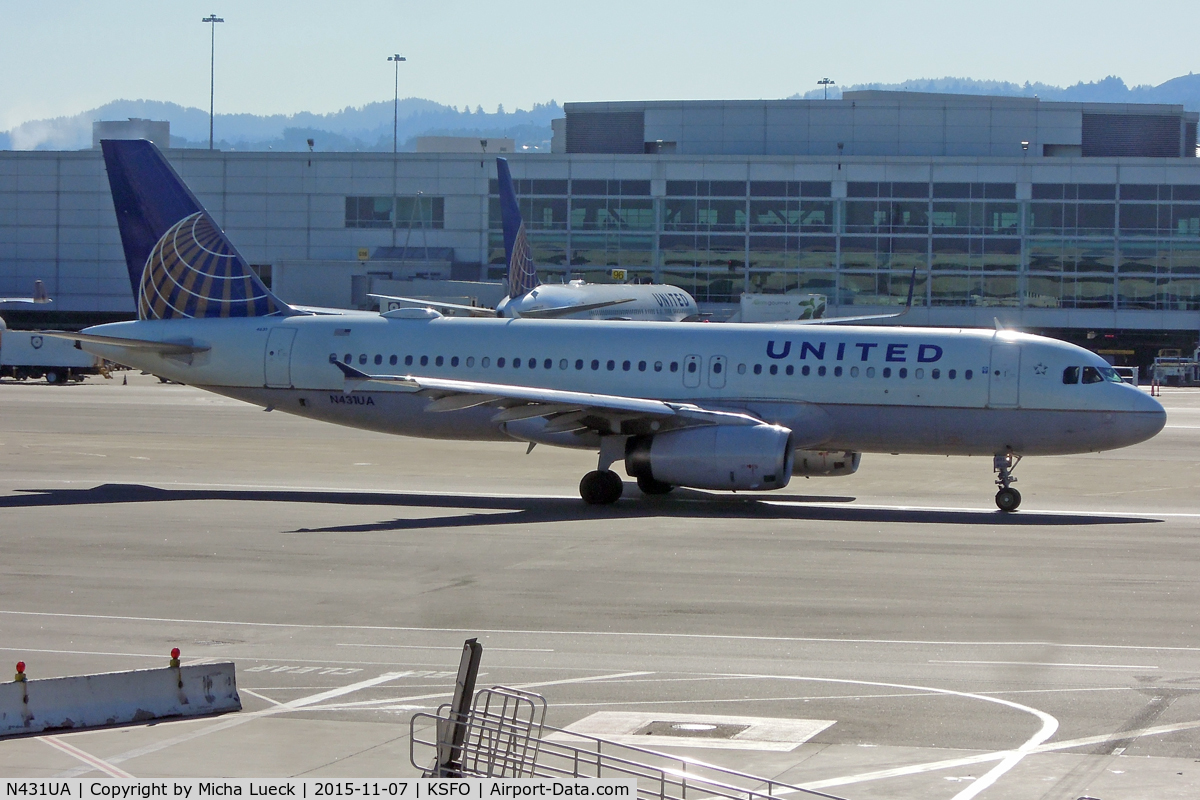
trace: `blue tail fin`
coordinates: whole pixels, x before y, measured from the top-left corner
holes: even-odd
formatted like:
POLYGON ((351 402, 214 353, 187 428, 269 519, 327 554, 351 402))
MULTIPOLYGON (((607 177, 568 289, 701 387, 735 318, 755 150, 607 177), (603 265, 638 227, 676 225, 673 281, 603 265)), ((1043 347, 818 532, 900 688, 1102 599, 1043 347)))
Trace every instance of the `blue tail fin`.
POLYGON ((220 317, 253 317, 292 314, 292 309, 273 295, 248 267, 246 262, 155 146, 146 140, 105 140, 101 143, 139 319, 158 319, 220 317))
POLYGON ((520 213, 507 160, 502 158, 497 158, 497 172, 508 273, 508 297, 520 297, 537 287, 539 283, 535 267, 533 263, 526 233, 520 213))

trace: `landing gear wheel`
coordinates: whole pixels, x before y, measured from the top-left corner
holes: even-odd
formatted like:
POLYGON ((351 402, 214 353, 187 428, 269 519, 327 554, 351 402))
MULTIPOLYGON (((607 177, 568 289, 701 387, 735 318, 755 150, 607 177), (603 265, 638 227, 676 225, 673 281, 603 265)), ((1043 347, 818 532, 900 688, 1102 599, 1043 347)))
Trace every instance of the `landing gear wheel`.
POLYGON ((45 379, 47 384, 54 385, 60 383, 59 374, 56 370, 50 370, 45 373, 45 379))
POLYGON ((1018 490, 1011 488, 1002 488, 997 493, 995 500, 1000 511, 1005 512, 1011 512, 1016 510, 1019 506, 1021 502, 1021 496, 1018 490))
POLYGON ((582 499, 589 505, 605 505, 614 503, 620 498, 623 491, 623 483, 619 476, 611 470, 591 471, 582 478, 579 488, 582 499))
POLYGON ((639 489, 646 495, 664 495, 670 492, 675 488, 673 485, 659 481, 649 476, 637 476, 637 484, 639 489))

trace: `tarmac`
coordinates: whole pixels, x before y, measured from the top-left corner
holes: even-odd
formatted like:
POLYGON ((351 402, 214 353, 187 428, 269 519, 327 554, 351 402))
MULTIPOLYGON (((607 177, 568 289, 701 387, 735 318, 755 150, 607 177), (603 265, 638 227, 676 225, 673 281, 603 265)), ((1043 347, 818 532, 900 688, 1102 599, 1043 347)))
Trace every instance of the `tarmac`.
POLYGON ((793 480, 782 492, 730 495, 679 490, 666 498, 643 498, 631 481, 616 507, 587 507, 577 498, 578 479, 596 464, 594 455, 539 446, 413 440, 351 430, 272 412, 133 372, 67 386, 0 382, 0 659, 25 660, 30 679, 165 665, 175 645, 186 663, 233 660, 245 710, 221 717, 0 740, 0 778, 223 777, 392 778, 420 774, 410 762, 409 719, 448 701, 464 638, 475 636, 485 645, 479 686, 521 686, 548 698, 547 722, 851 798, 1195 798, 1200 785, 1200 390, 1164 389, 1168 427, 1148 443, 1110 453, 1026 459, 1016 471, 1024 505, 1011 516, 995 511, 990 459, 867 455, 853 477, 793 480), (744 732, 716 742, 673 733, 677 724, 707 721, 744 732))

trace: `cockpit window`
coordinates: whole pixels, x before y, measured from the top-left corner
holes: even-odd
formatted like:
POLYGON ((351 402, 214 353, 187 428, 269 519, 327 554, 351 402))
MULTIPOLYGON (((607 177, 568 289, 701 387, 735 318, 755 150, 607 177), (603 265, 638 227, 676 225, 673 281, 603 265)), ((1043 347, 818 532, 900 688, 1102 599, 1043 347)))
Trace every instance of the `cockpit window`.
POLYGON ((1099 372, 1106 381, 1117 383, 1123 383, 1123 380, 1113 367, 1100 367, 1099 372))
POLYGON ((1099 368, 1088 366, 1083 368, 1082 377, 1082 384, 1091 384, 1103 382, 1104 378, 1101 374, 1099 368))
POLYGON ((1075 384, 1079 382, 1080 368, 1075 366, 1064 368, 1063 377, 1063 384, 1075 384))

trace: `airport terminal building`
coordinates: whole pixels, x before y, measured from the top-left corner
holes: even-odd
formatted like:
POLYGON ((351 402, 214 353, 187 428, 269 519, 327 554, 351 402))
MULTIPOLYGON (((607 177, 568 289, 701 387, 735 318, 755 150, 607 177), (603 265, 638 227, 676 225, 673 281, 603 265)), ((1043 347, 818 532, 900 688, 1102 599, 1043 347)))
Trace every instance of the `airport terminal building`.
MULTIPOLYGON (((1190 343, 1200 327, 1200 159, 1195 158, 1198 115, 1176 106, 1065 103, 1013 98, 849 91, 839 100, 574 103, 555 127, 553 154, 509 155, 536 261, 549 281, 565 275, 610 281, 613 267, 625 268, 628 278, 674 283, 718 314, 745 292, 816 292, 828 295, 831 314, 871 313, 903 303, 914 269, 917 277, 912 323, 992 326, 993 320, 1051 332, 1173 332, 1190 343)), ((236 244, 286 301, 331 305, 366 305, 368 292, 430 294, 426 279, 483 280, 501 278, 503 255, 493 156, 478 153, 282 153, 169 150, 166 155, 236 244), (422 280, 420 293, 403 287, 412 279, 422 280)), ((34 279, 44 279, 58 309, 81 320, 133 313, 133 304, 100 153, 92 152, 0 152, 0 295, 27 294, 34 279)), ((450 294, 471 294, 469 284, 448 284, 450 294)))

